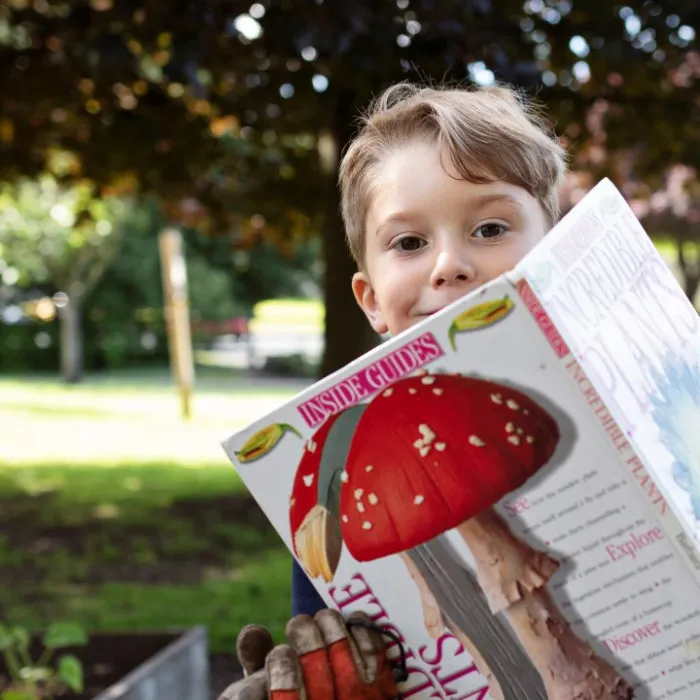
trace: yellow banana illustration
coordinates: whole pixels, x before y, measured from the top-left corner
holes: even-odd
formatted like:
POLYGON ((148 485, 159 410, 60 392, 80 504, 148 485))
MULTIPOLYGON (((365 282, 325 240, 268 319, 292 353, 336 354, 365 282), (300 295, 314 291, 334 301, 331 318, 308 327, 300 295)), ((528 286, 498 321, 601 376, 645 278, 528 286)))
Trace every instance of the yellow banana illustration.
POLYGON ((240 463, 248 463, 256 460, 262 457, 271 451, 280 440, 286 432, 291 432, 301 438, 301 433, 294 426, 284 423, 275 423, 258 431, 249 438, 239 452, 238 450, 235 454, 240 463))
POLYGON ((455 338, 458 333, 471 331, 483 328, 496 322, 508 315, 515 305, 507 294, 504 298, 480 303, 468 309, 455 318, 448 331, 449 342, 453 350, 456 350, 455 338))

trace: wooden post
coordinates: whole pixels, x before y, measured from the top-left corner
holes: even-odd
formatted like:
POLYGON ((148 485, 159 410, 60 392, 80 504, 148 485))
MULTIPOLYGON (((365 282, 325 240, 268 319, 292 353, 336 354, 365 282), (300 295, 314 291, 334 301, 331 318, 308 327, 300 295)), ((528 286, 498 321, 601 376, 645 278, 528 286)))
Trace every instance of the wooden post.
POLYGON ((159 236, 159 241, 164 297, 164 307, 170 355, 171 369, 180 394, 183 418, 187 420, 191 417, 191 397, 194 380, 194 372, 189 312, 186 266, 181 233, 175 229, 164 229, 159 236))

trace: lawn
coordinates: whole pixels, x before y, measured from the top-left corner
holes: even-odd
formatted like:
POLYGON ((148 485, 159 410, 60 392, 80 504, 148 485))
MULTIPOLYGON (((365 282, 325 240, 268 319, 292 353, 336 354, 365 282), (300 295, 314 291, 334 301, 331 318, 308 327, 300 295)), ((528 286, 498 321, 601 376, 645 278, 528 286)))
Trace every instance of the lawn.
POLYGON ((90 378, 79 386, 67 387, 54 378, 28 377, 0 378, 0 619, 39 628, 54 620, 77 620, 92 630, 147 630, 202 624, 208 626, 212 651, 231 651, 240 626, 254 620, 270 626, 278 637, 289 612, 289 556, 227 461, 219 443, 225 435, 277 406, 304 386, 297 382, 251 380, 231 373, 209 372, 199 378, 191 422, 180 421, 177 400, 167 372, 135 372, 90 378))

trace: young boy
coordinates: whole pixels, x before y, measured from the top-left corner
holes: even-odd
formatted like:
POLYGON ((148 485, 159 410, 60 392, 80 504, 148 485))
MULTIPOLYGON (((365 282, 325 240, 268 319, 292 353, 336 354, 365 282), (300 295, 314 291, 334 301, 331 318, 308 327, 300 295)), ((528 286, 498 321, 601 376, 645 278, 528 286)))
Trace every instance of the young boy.
MULTIPOLYGON (((512 268, 559 219, 559 194, 566 172, 566 154, 539 114, 515 92, 501 86, 474 90, 425 88, 401 83, 380 94, 364 117, 361 129, 342 158, 339 179, 347 241, 358 268, 351 282, 354 295, 376 333, 396 335, 512 268)), ((313 615, 326 606, 298 565, 294 562, 292 614, 313 615)), ((431 600, 423 598, 426 625, 431 618, 431 600)), ((333 700, 333 689, 314 697, 309 700, 333 700)))

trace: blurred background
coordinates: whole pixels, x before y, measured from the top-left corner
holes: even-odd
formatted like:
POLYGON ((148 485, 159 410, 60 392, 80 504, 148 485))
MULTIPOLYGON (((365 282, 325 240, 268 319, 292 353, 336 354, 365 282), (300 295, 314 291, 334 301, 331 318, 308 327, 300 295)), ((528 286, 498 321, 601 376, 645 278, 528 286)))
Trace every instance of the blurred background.
POLYGON ((58 619, 76 620, 92 631, 135 631, 207 625, 212 660, 232 651, 239 627, 252 620, 269 625, 278 636, 289 613, 290 559, 223 455, 218 440, 376 344, 350 294, 351 261, 345 251, 335 182, 338 155, 353 133, 355 116, 374 94, 397 80, 457 81, 485 85, 498 81, 517 85, 544 103, 572 156, 572 170, 562 201, 567 210, 601 177, 609 175, 622 190, 693 301, 700 285, 700 50, 700 7, 695 0, 642 1, 570 0, 267 0, 255 3, 218 0, 3 0, 0 11, 0 621, 39 629, 58 619), (169 350, 166 319, 179 315, 180 345, 169 350), (166 237, 181 244, 182 257, 166 253, 166 237))

